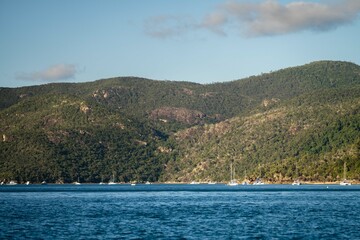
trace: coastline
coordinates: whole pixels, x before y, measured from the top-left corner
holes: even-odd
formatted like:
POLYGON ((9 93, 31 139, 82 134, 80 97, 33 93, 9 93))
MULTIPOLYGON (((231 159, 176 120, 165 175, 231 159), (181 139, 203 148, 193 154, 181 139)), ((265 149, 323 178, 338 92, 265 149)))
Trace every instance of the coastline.
MULTIPOLYGON (((176 182, 169 181, 165 182, 153 182, 149 183, 141 182, 133 183, 127 182, 107 183, 101 183, 97 182, 91 183, 50 183, 50 182, 45 184, 39 183, 25 183, 7 184, 9 183, 2 184, 2 186, 19 185, 45 185, 43 186, 50 185, 92 185, 96 184, 101 185, 149 185, 153 184, 162 185, 197 185, 201 184, 204 185, 223 184, 225 185, 229 183, 227 182, 176 182)), ((333 182, 310 181, 300 181, 301 185, 339 185, 341 181, 333 182)), ((293 182, 270 182, 264 181, 264 185, 292 185, 293 182)), ((359 185, 360 181, 352 180, 348 181, 353 185, 359 185)), ((247 185, 253 185, 252 182, 247 185)), ((240 181, 238 185, 242 185, 240 181)))

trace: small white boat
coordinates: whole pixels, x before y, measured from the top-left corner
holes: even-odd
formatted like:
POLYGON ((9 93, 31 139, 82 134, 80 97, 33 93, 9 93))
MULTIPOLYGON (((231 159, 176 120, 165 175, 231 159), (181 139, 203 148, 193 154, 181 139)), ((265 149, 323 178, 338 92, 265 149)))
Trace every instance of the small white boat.
POLYGON ((113 185, 117 184, 115 181, 115 174, 114 172, 111 179, 108 183, 108 185, 113 185))
POLYGON ((266 184, 262 181, 261 177, 262 175, 262 171, 261 164, 259 164, 259 168, 260 174, 259 176, 261 176, 257 178, 252 184, 253 185, 262 185, 266 184))
POLYGON ((148 181, 144 183, 146 184, 147 185, 153 184, 152 183, 148 181))
POLYGON ((346 178, 346 173, 347 169, 346 166, 346 162, 344 162, 344 174, 343 172, 344 176, 344 180, 340 182, 340 185, 343 186, 350 186, 351 184, 346 178))
POLYGON ((79 176, 78 179, 78 180, 72 183, 75 185, 81 185, 79 176))
POLYGON ((237 186, 238 184, 239 183, 235 180, 232 180, 226 185, 231 186, 237 186))
POLYGON ((238 184, 237 180, 234 178, 235 174, 235 167, 233 170, 233 166, 231 162, 230 167, 230 183, 229 181, 227 185, 230 186, 237 186, 238 184))
POLYGON ((352 184, 345 179, 339 183, 341 184, 340 185, 345 186, 349 186, 352 184))
POLYGON ((17 182, 13 180, 12 180, 7 184, 10 185, 17 185, 17 182))
POLYGON ((24 184, 29 185, 30 183, 30 181, 28 181, 24 184))
POLYGON ((209 185, 213 185, 218 183, 217 182, 208 182, 209 185))
POLYGON ((293 185, 301 185, 301 182, 299 180, 295 180, 292 184, 293 185))
POLYGON ((136 183, 131 183, 131 186, 136 186, 136 183))
POLYGON ((199 182, 193 181, 189 184, 201 184, 199 182))
POLYGON ((46 181, 42 181, 41 184, 42 185, 46 185, 48 183, 46 181))
POLYGON ((263 181, 259 178, 258 178, 254 181, 253 185, 264 185, 264 182, 261 182, 263 181))

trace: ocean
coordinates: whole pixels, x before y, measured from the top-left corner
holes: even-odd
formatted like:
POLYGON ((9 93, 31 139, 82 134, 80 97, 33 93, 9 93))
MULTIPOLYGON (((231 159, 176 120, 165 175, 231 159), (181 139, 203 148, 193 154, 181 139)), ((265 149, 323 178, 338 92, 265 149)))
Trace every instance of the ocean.
POLYGON ((153 184, 149 185, 139 184, 132 186, 124 184, 114 185, 97 185, 93 184, 71 185, 50 185, 30 185, 0 186, 0 239, 255 239, 360 239, 360 186, 318 185, 307 185, 293 186, 289 185, 231 186, 220 184, 213 185, 203 184, 196 185, 184 184, 153 184))

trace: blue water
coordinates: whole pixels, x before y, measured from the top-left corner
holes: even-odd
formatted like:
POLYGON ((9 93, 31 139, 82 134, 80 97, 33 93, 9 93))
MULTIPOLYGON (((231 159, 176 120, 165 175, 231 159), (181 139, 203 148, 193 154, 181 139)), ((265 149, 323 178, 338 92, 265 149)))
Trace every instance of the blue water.
POLYGON ((360 186, 314 185, 291 186, 287 185, 243 186, 230 187, 225 185, 154 185, 126 185, 32 185, 0 186, 0 239, 245 239, 249 238, 270 239, 360 239, 360 186))

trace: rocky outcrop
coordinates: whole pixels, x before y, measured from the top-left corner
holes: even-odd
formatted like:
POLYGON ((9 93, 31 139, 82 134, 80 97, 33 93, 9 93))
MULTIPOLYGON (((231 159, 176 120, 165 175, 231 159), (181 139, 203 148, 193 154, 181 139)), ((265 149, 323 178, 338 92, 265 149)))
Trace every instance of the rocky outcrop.
POLYGON ((270 99, 264 99, 262 102, 262 106, 264 107, 268 107, 272 106, 281 100, 277 98, 272 98, 270 99))
POLYGON ((81 102, 80 107, 80 111, 84 113, 84 114, 88 114, 90 111, 92 109, 83 102, 81 102))

